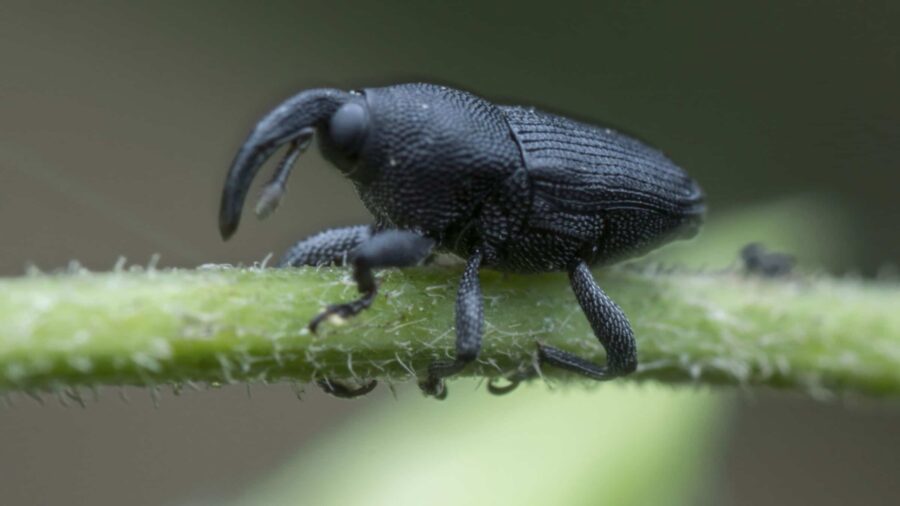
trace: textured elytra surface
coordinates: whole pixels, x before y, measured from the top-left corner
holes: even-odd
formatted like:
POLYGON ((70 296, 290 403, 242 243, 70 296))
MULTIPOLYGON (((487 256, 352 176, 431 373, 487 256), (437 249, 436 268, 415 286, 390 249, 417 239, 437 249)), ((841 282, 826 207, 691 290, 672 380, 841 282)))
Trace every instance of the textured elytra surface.
POLYGON ((659 151, 609 128, 601 128, 527 108, 501 107, 523 153, 533 197, 527 228, 540 238, 519 257, 540 258, 542 250, 555 250, 553 242, 564 242, 574 247, 568 254, 579 255, 590 264, 602 263, 642 253, 672 239, 675 233, 692 235, 699 225, 704 211, 703 196, 698 185, 682 170, 659 151))

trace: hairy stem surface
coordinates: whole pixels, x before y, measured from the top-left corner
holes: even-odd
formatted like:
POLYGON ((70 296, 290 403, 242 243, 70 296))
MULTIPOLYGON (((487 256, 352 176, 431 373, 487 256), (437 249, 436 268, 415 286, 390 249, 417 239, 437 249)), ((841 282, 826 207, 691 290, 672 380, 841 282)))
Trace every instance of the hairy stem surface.
MULTIPOLYGON (((145 385, 290 380, 303 383, 316 378, 376 378, 399 381, 423 374, 430 361, 452 355, 454 298, 460 267, 433 267, 381 273, 381 292, 372 309, 345 324, 325 323, 317 336, 306 331, 308 321, 327 304, 357 296, 347 271, 339 269, 239 269, 211 267, 199 270, 180 270, 42 275, 0 281, 0 388, 7 390, 41 390, 85 386, 129 384, 145 385)), ((900 395, 900 291, 896 284, 817 278, 764 280, 733 273, 665 272, 622 268, 597 272, 598 281, 631 318, 638 341, 641 368, 633 379, 787 387, 814 393, 855 392, 873 395, 900 395)), ((573 298, 564 275, 509 276, 485 271, 482 275, 486 319, 484 349, 479 361, 463 374, 493 377, 533 362, 537 340, 601 361, 605 356, 573 298)), ((581 380, 546 367, 542 374, 558 382, 581 380)))

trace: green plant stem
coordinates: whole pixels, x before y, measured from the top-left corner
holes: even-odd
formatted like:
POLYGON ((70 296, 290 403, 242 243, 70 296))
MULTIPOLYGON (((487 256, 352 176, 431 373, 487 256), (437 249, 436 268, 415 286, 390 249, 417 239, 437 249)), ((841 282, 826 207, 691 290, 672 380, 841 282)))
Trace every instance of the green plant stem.
MULTIPOLYGON (((423 372, 432 360, 453 355, 453 313, 459 267, 430 267, 382 273, 381 292, 372 309, 344 324, 325 323, 317 336, 306 331, 307 322, 328 303, 349 300, 357 295, 345 269, 215 269, 37 275, 0 281, 0 389, 25 391, 119 384, 156 385, 196 382, 283 381, 307 382, 315 378, 404 380, 423 372)), ((617 269, 596 272, 599 282, 630 316, 637 336, 642 367, 633 379, 788 387, 815 393, 850 391, 873 395, 900 395, 900 291, 896 284, 817 278, 764 280, 733 273, 681 273, 617 269)), ((574 352, 602 362, 604 354, 574 300, 563 274, 516 276, 482 272, 486 320, 483 352, 478 363, 466 369, 465 375, 496 376, 534 360, 536 339, 574 352)), ((581 380, 547 367, 542 373, 557 383, 581 380)))

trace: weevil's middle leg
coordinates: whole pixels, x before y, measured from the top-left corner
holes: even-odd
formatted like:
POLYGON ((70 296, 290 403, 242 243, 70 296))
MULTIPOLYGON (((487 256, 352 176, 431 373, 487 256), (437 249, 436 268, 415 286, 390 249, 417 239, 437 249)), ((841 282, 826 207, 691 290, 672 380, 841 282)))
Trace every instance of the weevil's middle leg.
POLYGON ((575 372, 596 380, 606 380, 632 373, 637 367, 636 345, 630 323, 621 308, 607 296, 596 283, 586 262, 581 261, 568 270, 572 289, 594 332, 607 352, 607 366, 601 366, 565 351, 545 345, 539 345, 539 355, 541 363, 552 365, 575 372))
POLYGON ((446 398, 446 389, 443 378, 459 373, 471 362, 476 359, 481 348, 484 318, 483 309, 483 302, 478 273, 483 257, 481 251, 476 251, 468 260, 464 273, 459 285, 456 304, 456 358, 452 361, 435 361, 429 366, 427 379, 420 383, 420 387, 425 394, 440 399, 446 398))

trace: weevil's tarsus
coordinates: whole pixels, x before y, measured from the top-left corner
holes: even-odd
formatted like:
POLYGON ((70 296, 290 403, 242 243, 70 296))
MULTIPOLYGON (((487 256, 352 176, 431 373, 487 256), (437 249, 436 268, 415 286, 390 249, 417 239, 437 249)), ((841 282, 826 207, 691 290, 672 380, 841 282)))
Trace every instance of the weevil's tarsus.
POLYGON ((277 209, 287 189, 287 182, 298 157, 309 147, 315 131, 312 127, 302 130, 297 139, 291 142, 289 149, 275 171, 271 180, 263 187, 254 212, 260 220, 266 219, 277 209))
POLYGON ((326 393, 335 397, 346 399, 351 399, 363 396, 373 391, 377 384, 377 380, 372 380, 355 388, 338 381, 325 378, 316 381, 317 385, 326 393))
POLYGON ((504 395, 509 393, 516 389, 521 383, 535 378, 540 375, 537 369, 533 368, 525 370, 518 370, 510 375, 490 378, 487 384, 487 389, 491 394, 498 395, 504 395), (501 380, 505 380, 507 384, 502 386, 497 383, 501 380))
POLYGON ((487 386, 488 392, 494 395, 505 395, 513 391, 518 388, 520 381, 511 378, 501 378, 508 382, 507 385, 500 386, 496 383, 500 378, 494 377, 489 379, 487 386))
POLYGON ((567 370, 598 381, 605 381, 613 379, 621 375, 615 373, 605 366, 601 366, 563 350, 550 346, 538 344, 541 363, 567 370))
POLYGON ((427 396, 439 400, 444 400, 447 396, 447 389, 444 380, 440 377, 435 376, 429 373, 425 380, 419 383, 420 390, 427 396))
POLYGON ((333 317, 337 317, 343 320, 350 318, 370 307, 377 294, 377 284, 374 284, 372 288, 364 293, 361 297, 350 302, 330 305, 323 311, 316 316, 309 322, 308 327, 311 333, 316 334, 320 324, 326 320, 333 317))

